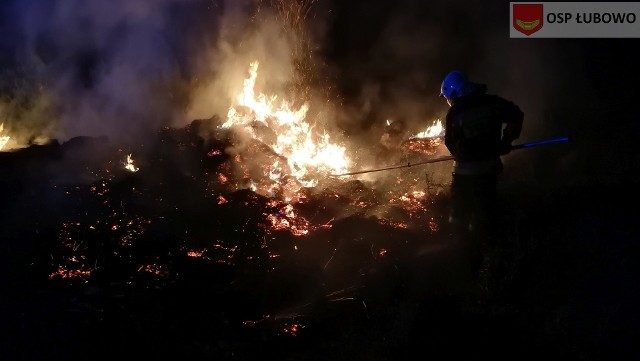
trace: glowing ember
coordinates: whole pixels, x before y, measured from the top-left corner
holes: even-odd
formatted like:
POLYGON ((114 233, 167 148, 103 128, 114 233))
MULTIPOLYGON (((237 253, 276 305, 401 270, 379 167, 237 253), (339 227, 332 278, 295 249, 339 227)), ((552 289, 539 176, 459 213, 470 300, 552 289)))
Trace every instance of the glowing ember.
POLYGON ((221 195, 219 195, 218 198, 218 202, 217 204, 219 205, 223 204, 228 203, 228 200, 221 195))
POLYGON ((218 180, 220 184, 226 184, 228 182, 228 178, 223 174, 219 173, 218 176, 218 180))
POLYGON ((407 229, 409 228, 409 224, 405 222, 392 220, 393 219, 379 218, 377 223, 384 225, 392 227, 398 229, 407 229))
POLYGON ((435 124, 429 127, 424 131, 410 137, 410 139, 416 139, 435 138, 440 137, 443 133, 444 131, 444 127, 439 118, 435 123, 435 124))
MULTIPOLYGON (((63 279, 80 278, 90 276, 93 270, 86 267, 82 265, 77 269, 68 269, 61 265, 59 265, 56 271, 50 274, 49 277, 50 279, 59 278, 63 279)), ((87 282, 85 279, 85 283, 87 282)))
MULTIPOLYGON (((242 126, 250 136, 269 146, 276 154, 286 159, 286 161, 276 161, 267 166, 263 174, 271 180, 272 185, 259 190, 266 194, 273 190, 273 183, 278 184, 286 183, 286 179, 293 177, 303 187, 312 187, 317 185, 319 176, 324 173, 345 173, 351 163, 345 154, 345 148, 332 143, 328 134, 315 134, 314 127, 305 121, 306 115, 309 107, 306 103, 297 109, 291 109, 287 101, 282 101, 280 105, 276 105, 276 96, 269 97, 263 94, 255 94, 255 84, 259 62, 250 63, 249 71, 250 77, 244 80, 243 90, 237 97, 237 107, 233 106, 228 110, 227 121, 220 127, 229 128, 236 126, 242 126), (275 136, 268 137, 255 131, 253 127, 256 123, 271 130, 275 136)), ((257 189, 257 185, 252 182, 249 187, 257 189)))
POLYGON ((4 131, 4 123, 0 123, 0 152, 4 147, 7 144, 11 138, 10 136, 3 136, 2 134, 4 131))
POLYGON ((168 271, 164 269, 164 266, 153 263, 154 264, 150 264, 144 265, 139 267, 138 272, 144 272, 152 274, 156 276, 163 277, 170 275, 168 271))
POLYGON ((423 216, 427 210, 427 209, 423 201, 426 197, 426 193, 423 191, 413 191, 402 195, 397 198, 393 198, 389 200, 389 204, 397 205, 401 206, 407 213, 411 218, 421 218, 422 214, 423 216))
POLYGON ((431 219, 429 222, 429 229, 433 232, 437 232, 439 229, 440 228, 437 222, 432 218, 431 219))
POLYGON ((296 337, 301 328, 304 328, 304 326, 299 324, 287 324, 283 329, 284 332, 290 335, 296 337))
POLYGON ((292 205, 288 204, 280 209, 277 213, 266 214, 267 218, 270 221, 272 230, 289 230, 294 236, 306 236, 309 232, 309 222, 305 218, 301 217, 296 214, 292 205))
POLYGON ((187 254, 188 257, 197 258, 201 258, 203 256, 204 252, 202 251, 188 251, 187 254))
POLYGON ((124 162, 125 168, 131 172, 136 172, 140 169, 134 165, 134 162, 130 153, 127 157, 125 164, 124 162))

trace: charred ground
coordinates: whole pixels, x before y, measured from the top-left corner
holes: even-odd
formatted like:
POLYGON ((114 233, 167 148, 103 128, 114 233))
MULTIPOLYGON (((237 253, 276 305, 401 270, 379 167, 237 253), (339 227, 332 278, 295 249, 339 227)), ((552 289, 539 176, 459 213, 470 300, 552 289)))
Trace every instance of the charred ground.
MULTIPOLYGON (((197 130, 201 123, 195 122, 185 128, 160 130, 139 161, 141 171, 132 173, 122 169, 122 154, 107 139, 83 137, 2 154, 2 217, 3 359, 109 359, 126 355, 145 358, 230 359, 405 359, 417 357, 504 356, 533 359, 552 353, 574 359, 626 359, 638 354, 633 345, 639 320, 634 310, 639 296, 632 285, 639 272, 636 260, 638 232, 633 226, 633 215, 618 209, 628 187, 599 184, 572 188, 525 185, 512 181, 502 185, 501 242, 487 254, 484 274, 477 283, 468 283, 459 277, 455 254, 447 252, 446 191, 435 192, 423 202, 429 210, 427 219, 408 219, 410 226, 401 227, 367 214, 366 209, 376 205, 375 186, 357 181, 328 181, 308 191, 306 200, 298 204, 300 214, 322 226, 300 238, 287 231, 266 228, 265 213, 280 211, 269 204, 270 199, 250 190, 212 191, 210 174, 225 162, 224 143, 204 139, 197 130), (108 171, 95 168, 96 154, 104 154, 100 167, 112 164, 108 171)), ((408 216, 397 208, 397 219, 408 216)))

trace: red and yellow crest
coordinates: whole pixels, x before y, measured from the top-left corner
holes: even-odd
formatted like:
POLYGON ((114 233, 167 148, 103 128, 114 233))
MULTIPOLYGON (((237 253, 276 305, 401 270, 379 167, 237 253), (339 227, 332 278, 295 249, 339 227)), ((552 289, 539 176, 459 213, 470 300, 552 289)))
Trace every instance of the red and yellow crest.
POLYGON ((543 4, 513 4, 513 24, 514 28, 528 36, 541 29, 543 25, 543 4))

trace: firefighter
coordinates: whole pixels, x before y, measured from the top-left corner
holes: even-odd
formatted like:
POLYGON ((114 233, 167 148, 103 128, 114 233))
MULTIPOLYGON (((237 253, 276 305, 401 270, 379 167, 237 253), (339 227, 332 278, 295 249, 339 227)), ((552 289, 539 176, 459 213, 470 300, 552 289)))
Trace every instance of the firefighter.
POLYGON ((440 94, 447 102, 450 107, 446 115, 445 134, 445 145, 455 159, 451 188, 451 203, 449 221, 457 235, 456 239, 466 251, 472 272, 476 273, 479 269, 484 251, 495 240, 496 232, 497 180, 504 167, 500 157, 510 152, 513 141, 520 136, 524 114, 517 105, 499 96, 488 94, 486 85, 471 82, 463 72, 454 69, 445 77, 441 85, 440 94))

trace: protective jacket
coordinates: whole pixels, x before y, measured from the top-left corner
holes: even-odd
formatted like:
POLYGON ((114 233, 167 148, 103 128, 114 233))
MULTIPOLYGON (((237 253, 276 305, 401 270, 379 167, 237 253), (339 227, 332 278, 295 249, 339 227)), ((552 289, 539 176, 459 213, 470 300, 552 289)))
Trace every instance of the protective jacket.
POLYGON ((455 159, 455 174, 482 174, 499 173, 502 169, 502 163, 500 156, 506 154, 510 151, 511 143, 520 136, 524 116, 519 107, 512 102, 498 96, 487 94, 487 87, 482 84, 476 84, 474 89, 464 96, 457 98, 446 115, 445 134, 445 144, 448 149, 455 159))

